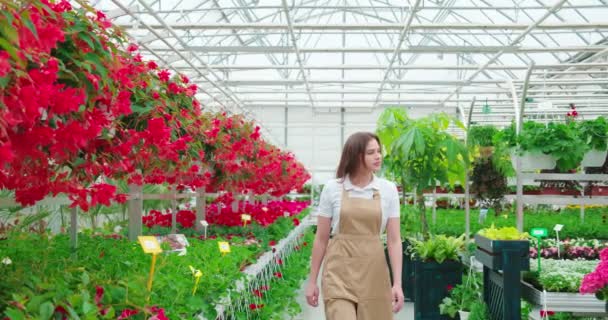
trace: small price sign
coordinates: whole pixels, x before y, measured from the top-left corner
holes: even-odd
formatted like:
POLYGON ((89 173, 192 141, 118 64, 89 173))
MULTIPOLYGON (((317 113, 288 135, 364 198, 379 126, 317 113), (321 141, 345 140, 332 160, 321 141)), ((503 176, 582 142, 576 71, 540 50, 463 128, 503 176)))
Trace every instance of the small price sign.
POLYGON ((230 253, 230 246, 228 242, 218 242, 219 251, 223 254, 230 253))
POLYGON ((251 221, 251 215, 247 214, 242 214, 241 217, 243 221, 251 221))
POLYGON ((142 248, 145 253, 157 254, 162 252, 162 250, 159 243, 157 238, 154 236, 139 236, 138 239, 142 248))
POLYGON ((540 244, 541 246, 541 241, 540 239, 548 236, 548 230, 545 228, 532 228, 530 234, 532 236, 537 238, 538 239, 537 244, 537 251, 538 269, 537 271, 540 275, 541 269, 541 251, 540 244))
POLYGON ((533 237, 540 238, 547 237, 548 235, 548 230, 545 228, 532 228, 530 233, 533 237))
POLYGON ((206 220, 201 220, 200 222, 203 227, 208 227, 209 224, 208 223, 206 220))

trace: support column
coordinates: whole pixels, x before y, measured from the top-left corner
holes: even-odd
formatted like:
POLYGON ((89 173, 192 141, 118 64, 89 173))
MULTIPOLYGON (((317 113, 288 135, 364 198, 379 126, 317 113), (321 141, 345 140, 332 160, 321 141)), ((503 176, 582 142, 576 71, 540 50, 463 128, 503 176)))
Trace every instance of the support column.
POLYGON ((142 220, 143 198, 142 192, 144 187, 136 185, 129 185, 129 202, 128 206, 129 214, 129 240, 136 241, 138 236, 142 235, 142 220))

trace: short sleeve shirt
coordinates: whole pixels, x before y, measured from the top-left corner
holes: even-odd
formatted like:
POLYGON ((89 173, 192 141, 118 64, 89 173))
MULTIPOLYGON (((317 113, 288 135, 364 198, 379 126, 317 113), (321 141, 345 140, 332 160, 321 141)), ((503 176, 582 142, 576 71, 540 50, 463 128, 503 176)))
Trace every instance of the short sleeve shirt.
POLYGON ((348 176, 344 180, 340 179, 334 179, 327 182, 321 194, 319 205, 316 212, 319 216, 331 218, 332 234, 338 233, 342 195, 343 190, 349 192, 349 196, 359 198, 372 199, 374 190, 378 191, 380 195, 381 201, 382 218, 381 233, 384 233, 388 218, 400 218, 400 207, 398 191, 396 185, 392 182, 385 179, 374 176, 371 182, 366 186, 362 188, 353 185, 348 176))

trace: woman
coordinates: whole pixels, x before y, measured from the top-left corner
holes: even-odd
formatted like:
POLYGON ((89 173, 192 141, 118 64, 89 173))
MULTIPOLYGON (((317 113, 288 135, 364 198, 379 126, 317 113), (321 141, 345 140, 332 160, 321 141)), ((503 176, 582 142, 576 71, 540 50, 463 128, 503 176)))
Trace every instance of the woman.
POLYGON ((402 308, 404 299, 401 286, 402 252, 399 217, 400 211, 398 192, 394 184, 373 174, 381 168, 382 160, 382 152, 379 138, 374 133, 358 132, 348 138, 343 149, 337 172, 337 179, 329 181, 321 194, 316 235, 313 248, 311 270, 305 294, 309 304, 314 307, 318 306, 319 292, 317 281, 319 270, 325 256, 326 258, 322 278, 322 290, 327 320, 389 320, 393 318, 392 312, 396 313, 402 308), (387 264, 380 236, 386 228, 387 244, 393 275, 393 283, 391 288, 387 264))

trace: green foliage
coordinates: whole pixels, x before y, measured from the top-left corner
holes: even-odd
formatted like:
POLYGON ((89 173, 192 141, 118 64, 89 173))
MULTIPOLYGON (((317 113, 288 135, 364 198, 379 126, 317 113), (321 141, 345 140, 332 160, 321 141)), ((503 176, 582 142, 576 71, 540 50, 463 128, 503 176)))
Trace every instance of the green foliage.
POLYGON ((593 120, 589 120, 578 122, 578 126, 579 132, 583 140, 589 145, 590 149, 594 150, 598 150, 602 151, 608 148, 607 144, 608 138, 608 121, 603 117, 599 117, 593 120))
POLYGON ((451 260, 455 261, 459 260, 459 253, 464 252, 465 240, 464 234, 458 238, 454 237, 448 237, 444 235, 431 235, 429 239, 423 241, 415 239, 409 239, 415 257, 423 261, 434 261, 438 263, 442 263, 447 260, 451 260))
MULTIPOLYGON (((312 250, 312 243, 314 240, 314 232, 309 230, 303 237, 303 241, 289 257, 284 260, 285 266, 279 271, 283 274, 281 280, 275 277, 271 279, 268 291, 262 291, 263 295, 261 298, 257 297, 250 293, 250 300, 263 305, 263 307, 250 312, 252 319, 265 319, 275 320, 290 319, 301 313, 301 307, 297 302, 297 296, 303 282, 307 277, 309 272, 310 259, 312 250)), ((236 313, 237 319, 243 319, 248 318, 245 312, 241 311, 236 313)))
POLYGON ((459 284, 450 290, 448 297, 444 298, 439 306, 440 312, 443 315, 448 315, 453 319, 459 310, 470 311, 474 303, 481 301, 482 297, 481 294, 481 290, 483 286, 482 278, 480 273, 472 273, 472 276, 463 276, 463 283, 459 284))
POLYGON ((458 123, 445 114, 436 114, 420 119, 414 119, 408 118, 404 110, 400 108, 389 108, 382 113, 378 121, 378 133, 384 145, 387 156, 393 161, 391 171, 395 177, 404 177, 408 185, 414 186, 420 191, 433 186, 438 182, 442 184, 453 183, 464 180, 464 165, 468 158, 464 144, 448 133, 447 129, 451 122, 458 123))
MULTIPOLYGON (((70 318, 93 319, 101 317, 94 301, 96 285, 105 289, 102 305, 112 308, 108 319, 115 319, 121 311, 127 308, 145 311, 148 307, 156 305, 165 309, 170 319, 192 318, 201 311, 210 319, 215 312, 211 306, 242 276, 241 269, 252 263, 264 252, 270 250, 267 239, 278 240, 285 237, 293 228, 292 218, 281 218, 277 223, 264 230, 265 234, 255 234, 260 242, 251 244, 243 237, 235 237, 230 240, 232 244, 231 253, 223 256, 219 253, 217 242, 223 241, 221 237, 215 240, 201 240, 191 237, 187 255, 165 254, 158 255, 152 291, 149 302, 146 287, 151 257, 143 253, 139 244, 107 237, 79 234, 79 250, 72 255, 69 236, 65 235, 51 237, 46 234, 11 233, 8 240, 0 241, 0 258, 10 257, 12 264, 0 266, 4 281, 0 281, 0 314, 13 315, 15 319, 40 318, 48 313, 49 305, 53 307, 62 306, 71 314, 70 318), (189 265, 203 272, 196 295, 192 296, 194 281, 189 265), (13 303, 21 303, 26 309, 15 308, 13 303)), ((283 289, 276 296, 287 297, 287 289, 283 289)), ((290 275, 287 282, 291 289, 295 284, 290 275)), ((293 314, 295 301, 291 300, 289 310, 293 314)), ((140 312, 134 319, 143 319, 144 314, 140 312)), ((288 267, 292 263, 291 259, 285 262, 288 267)), ((301 270, 296 276, 302 277, 301 270)), ((281 301, 281 308, 286 309, 281 301)))
POLYGON ((520 232, 514 227, 507 227, 497 228, 492 224, 489 228, 485 228, 479 231, 478 233, 483 236, 489 239, 494 240, 525 240, 529 238, 529 234, 525 232, 520 232))
MULTIPOLYGON (((534 227, 546 228, 551 231, 556 224, 562 224, 565 226, 560 233, 560 238, 575 238, 579 237, 591 239, 607 239, 608 221, 608 213, 605 212, 606 208, 587 208, 585 215, 585 223, 581 222, 579 209, 565 209, 559 212, 544 210, 526 210, 524 213, 524 230, 527 231, 534 227)), ((459 236, 465 231, 465 214, 464 210, 456 209, 437 209, 437 222, 430 225, 430 231, 435 234, 443 234, 451 236, 459 236)), ((473 234, 484 228, 489 227, 493 224, 497 227, 512 227, 516 226, 516 218, 514 211, 503 211, 503 215, 495 216, 490 208, 486 219, 481 224, 479 221, 479 210, 471 209, 471 233, 473 234)), ((404 214, 410 214, 409 211, 419 209, 412 206, 405 206, 403 210, 404 214)), ((431 210, 427 210, 426 215, 430 220, 431 214, 431 210)))
MULTIPOLYGON (((445 114, 435 114, 419 119, 410 119, 403 108, 388 108, 383 111, 378 120, 378 128, 377 132, 385 148, 385 171, 387 175, 401 182, 402 186, 414 188, 419 198, 424 190, 437 185, 454 184, 465 180, 465 169, 468 164, 468 153, 463 143, 446 131, 451 122, 464 129, 463 125, 445 114)), ((422 219, 422 230, 426 235, 427 229, 426 220, 422 219)), ((420 206, 424 206, 424 202, 420 202, 420 206)))
POLYGON ((490 318, 488 307, 483 301, 478 301, 474 303, 473 303, 471 307, 471 311, 469 316, 469 320, 489 320, 490 318))
POLYGON ((483 126, 471 126, 468 131, 467 137, 469 146, 474 146, 487 147, 494 146, 493 139, 494 135, 499 131, 495 126, 491 125, 485 125, 483 126))

